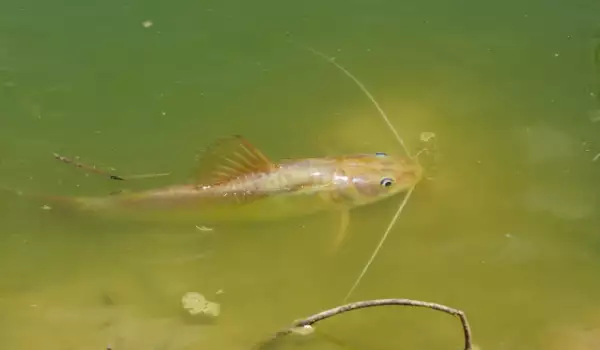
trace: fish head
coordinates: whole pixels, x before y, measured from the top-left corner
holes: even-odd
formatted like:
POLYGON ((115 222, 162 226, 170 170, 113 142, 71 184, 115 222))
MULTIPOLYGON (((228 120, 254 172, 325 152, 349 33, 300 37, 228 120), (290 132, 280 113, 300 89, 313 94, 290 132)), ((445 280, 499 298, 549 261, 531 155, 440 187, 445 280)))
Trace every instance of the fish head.
POLYGON ((381 152, 372 154, 364 154, 341 158, 339 168, 341 181, 338 181, 337 194, 351 205, 356 206, 373 203, 406 191, 415 186, 423 178, 423 168, 417 161, 407 157, 389 155, 381 152))

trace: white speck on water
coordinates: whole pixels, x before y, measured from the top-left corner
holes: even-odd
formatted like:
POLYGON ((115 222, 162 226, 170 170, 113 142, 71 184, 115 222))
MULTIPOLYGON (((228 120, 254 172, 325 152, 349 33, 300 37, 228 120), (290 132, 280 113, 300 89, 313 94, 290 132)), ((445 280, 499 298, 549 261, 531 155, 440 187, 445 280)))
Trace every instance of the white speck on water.
POLYGON ((215 229, 206 226, 202 226, 196 225, 195 227, 199 230, 205 232, 209 231, 213 231, 215 229))
POLYGON ((153 22, 149 20, 145 20, 147 21, 142 22, 142 26, 145 28, 148 28, 152 26, 153 24, 153 22))
POLYGON ((560 53, 556 52, 552 55, 555 57, 559 57, 560 55, 560 53))
POLYGON ((164 111, 163 111, 160 113, 164 116, 165 116, 168 114, 164 111))
POLYGON ((41 209, 46 210, 50 210, 53 208, 49 207, 51 206, 45 205, 41 207, 41 209))

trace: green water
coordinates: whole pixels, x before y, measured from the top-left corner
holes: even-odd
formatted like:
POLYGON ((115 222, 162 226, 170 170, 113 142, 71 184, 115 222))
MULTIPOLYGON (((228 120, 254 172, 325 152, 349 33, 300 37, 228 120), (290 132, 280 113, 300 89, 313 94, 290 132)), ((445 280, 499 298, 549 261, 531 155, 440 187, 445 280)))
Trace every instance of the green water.
MULTIPOLYGON (((435 301, 466 311, 472 324, 476 344, 482 349, 597 349, 600 343, 600 213, 600 160, 592 161, 600 151, 600 116, 594 52, 600 32, 600 1, 580 0, 560 5, 551 1, 495 2, 303 1, 299 2, 189 1, 7 1, 0 2, 0 185, 29 193, 69 195, 105 194, 120 189, 140 189, 188 179, 192 173, 195 152, 223 135, 242 134, 273 159, 357 152, 401 151, 373 106, 354 84, 332 65, 289 42, 306 45, 334 56, 369 88, 412 149, 417 149, 420 132, 435 132, 438 148, 434 178, 421 183, 352 300, 393 297, 435 301), (170 178, 119 183, 61 164, 51 157, 55 151, 129 174, 172 171, 170 178)), ((41 208, 38 203, 6 194, 0 195, 0 349, 107 349, 119 350, 246 349, 295 319, 340 304, 383 233, 401 197, 353 211, 346 240, 336 255, 330 252, 340 217, 328 214, 280 223, 216 227, 211 232, 177 225, 154 227, 77 218, 41 208), (215 323, 199 324, 184 317, 180 298, 192 290, 220 303, 222 313, 215 323)), ((287 341, 281 348, 314 349, 461 349, 462 341, 458 320, 432 311, 386 308, 351 313, 317 325, 324 336, 306 342, 287 341)))

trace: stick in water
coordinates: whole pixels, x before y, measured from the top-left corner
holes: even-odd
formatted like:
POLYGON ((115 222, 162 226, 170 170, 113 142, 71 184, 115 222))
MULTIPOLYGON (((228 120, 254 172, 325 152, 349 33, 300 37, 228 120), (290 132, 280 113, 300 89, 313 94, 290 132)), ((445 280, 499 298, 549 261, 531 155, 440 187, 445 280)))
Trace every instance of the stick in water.
POLYGON ((78 162, 70 158, 53 153, 54 158, 62 162, 67 164, 71 164, 79 168, 95 173, 102 175, 107 176, 112 180, 130 180, 135 179, 157 177, 170 175, 170 173, 148 174, 133 175, 126 177, 113 174, 107 172, 97 168, 96 166, 86 164, 78 162))
POLYGON ((311 316, 294 322, 291 326, 281 330, 276 333, 270 338, 254 347, 258 350, 263 349, 274 340, 282 336, 292 333, 300 328, 311 328, 313 324, 325 319, 350 311, 369 307, 388 306, 394 305, 399 306, 404 306, 428 308, 433 310, 443 312, 458 317, 461 323, 464 337, 464 350, 472 350, 473 346, 471 329, 465 313, 463 311, 451 308, 440 304, 422 301, 406 299, 378 299, 355 302, 340 306, 315 314, 311 316))
MULTIPOLYGON (((347 76, 354 81, 370 100, 374 105, 396 138, 408 157, 412 158, 403 141, 385 113, 371 94, 364 85, 345 68, 336 62, 334 58, 326 55, 312 48, 307 47, 308 50, 333 64, 347 76)), ((376 248, 367 263, 362 270, 359 276, 352 287, 347 294, 344 300, 345 303, 354 291, 357 288, 365 274, 379 252, 379 251, 395 224, 408 201, 414 189, 413 185, 409 190, 402 201, 379 242, 376 248)))

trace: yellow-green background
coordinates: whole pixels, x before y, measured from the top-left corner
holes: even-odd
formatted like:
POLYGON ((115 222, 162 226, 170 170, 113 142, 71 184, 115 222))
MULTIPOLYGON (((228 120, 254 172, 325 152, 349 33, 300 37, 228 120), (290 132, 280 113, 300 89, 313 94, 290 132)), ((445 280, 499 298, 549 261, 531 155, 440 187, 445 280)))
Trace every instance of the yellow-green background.
MULTIPOLYGON (((595 0, 559 1, 296 1, 76 1, 0 1, 0 186, 33 194, 102 195, 121 188, 138 189, 186 180, 192 173, 195 152, 223 135, 242 134, 273 159, 357 152, 401 152, 390 131, 358 88, 332 65, 295 45, 306 45, 334 56, 372 91, 412 150, 417 149, 420 132, 435 132, 438 150, 433 179, 422 181, 353 299, 400 297, 440 302, 464 310, 470 318, 478 347, 485 350, 554 349, 597 349, 600 344, 600 161, 591 161, 600 150, 600 117, 594 51, 600 32, 600 2, 595 0), (53 151, 125 173, 173 172, 169 179, 116 183, 54 161, 53 151)), ((104 349, 110 345, 116 350, 245 349, 296 318, 339 304, 371 253, 397 207, 400 197, 357 210, 352 215, 347 239, 336 255, 329 252, 340 218, 326 214, 287 222, 216 228, 210 233, 176 225, 145 226, 83 219, 40 208, 39 203, 5 193, 0 196, 0 348, 9 350, 104 349), (222 314, 214 324, 191 324, 181 312, 180 297, 188 291, 198 291, 221 303, 222 314)), ((446 315, 415 309, 387 308, 355 312, 320 324, 318 330, 338 340, 346 349, 460 349, 462 340, 457 321, 446 315)), ((286 342, 285 348, 336 349, 340 346, 322 337, 304 343, 286 342)))

